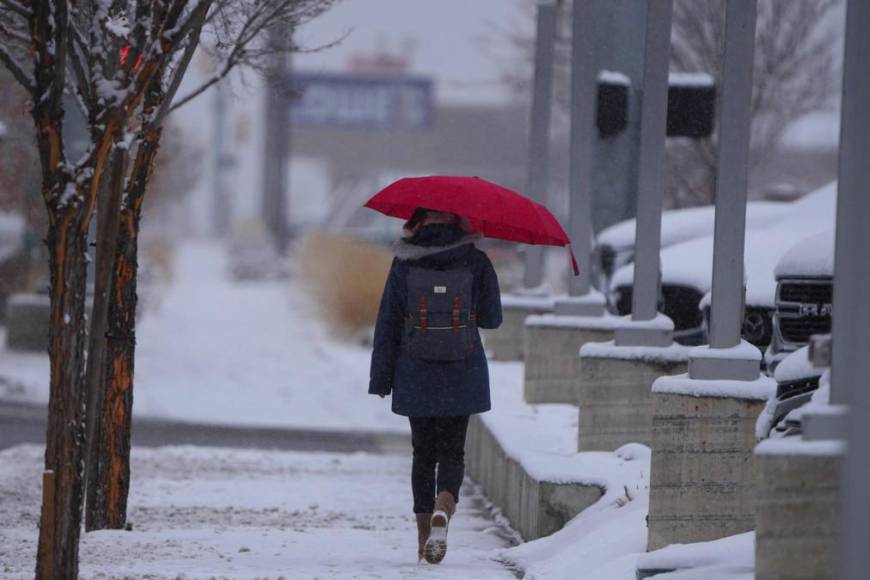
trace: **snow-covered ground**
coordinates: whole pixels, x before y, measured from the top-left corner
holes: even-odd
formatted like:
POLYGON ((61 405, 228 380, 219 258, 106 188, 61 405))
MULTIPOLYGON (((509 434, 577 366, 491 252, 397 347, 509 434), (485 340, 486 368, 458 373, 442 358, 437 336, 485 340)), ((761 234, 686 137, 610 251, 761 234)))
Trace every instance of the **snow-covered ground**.
MULTIPOLYGON (((174 279, 158 307, 144 314, 138 329, 134 410, 136 416, 153 416, 200 422, 339 430, 408 431, 407 420, 391 413, 389 402, 367 394, 370 356, 368 348, 331 340, 322 325, 310 315, 315 309, 292 281, 236 282, 229 279, 223 247, 201 243, 180 246, 175 262, 174 279)), ((0 348, 0 398, 48 403, 48 364, 47 355, 13 352, 0 348)))
MULTIPOLYGON (((102 531, 83 534, 80 551, 81 577, 188 578, 386 579, 435 578, 513 579, 514 574, 494 559, 508 542, 505 530, 488 519, 481 500, 467 485, 451 524, 447 559, 437 566, 416 562, 416 527, 411 509, 410 458, 361 454, 345 455, 250 451, 187 447, 167 447, 133 450, 133 481, 128 512, 133 531, 102 531)), ((0 451, 0 574, 3 579, 32 578, 35 560, 40 493, 37 483, 42 470, 42 449, 28 445, 0 451)))
MULTIPOLYGON (((604 497, 552 536, 514 547, 486 514, 481 496, 466 495, 452 527, 449 559, 439 567, 417 565, 410 492, 410 457, 294 453, 177 447, 134 449, 130 514, 133 532, 109 531, 85 534, 81 548, 82 576, 138 577, 433 578, 513 578, 501 561, 523 569, 527 580, 578 578, 633 580, 638 559, 645 552, 649 450, 635 444, 613 454, 575 453, 577 412, 571 405, 527 405, 521 400, 523 364, 494 362, 490 364, 494 411, 484 417, 504 445, 537 476, 595 482, 607 488, 604 497)), ((405 432, 407 421, 390 413, 389 401, 367 395, 369 349, 333 340, 310 314, 316 310, 293 281, 241 282, 229 280, 223 248, 199 242, 179 247, 174 278, 160 301, 141 319, 138 340, 134 413, 189 421, 321 429, 405 432)), ((42 451, 34 445, 0 451, 0 577, 32 577, 38 518, 42 451)), ((46 355, 9 352, 0 347, 0 398, 46 403, 48 368, 46 355)), ((702 556, 719 548, 713 545, 692 551, 702 556)), ((744 548, 739 573, 745 575, 747 554, 744 548)))

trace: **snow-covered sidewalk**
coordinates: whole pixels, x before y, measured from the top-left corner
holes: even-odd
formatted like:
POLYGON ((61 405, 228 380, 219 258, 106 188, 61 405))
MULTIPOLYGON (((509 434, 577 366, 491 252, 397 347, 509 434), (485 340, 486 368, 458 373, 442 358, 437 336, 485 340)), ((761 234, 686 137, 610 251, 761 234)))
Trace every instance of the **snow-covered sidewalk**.
MULTIPOLYGON (((133 484, 128 511, 133 531, 103 531, 83 534, 80 555, 82 577, 217 578, 368 579, 446 578, 509 579, 515 576, 492 558, 507 544, 504 531, 487 518, 481 499, 466 485, 451 530, 448 557, 438 566, 416 563, 416 531, 411 506, 409 458, 360 454, 323 454, 247 451, 190 447, 167 447, 133 450, 133 484)), ((38 482, 42 467, 42 448, 22 445, 0 453, 0 576, 7 579, 32 578, 35 560, 40 493, 38 482)))
MULTIPOLYGON (((296 281, 236 282, 229 278, 224 247, 203 242, 178 246, 173 279, 160 303, 142 316, 137 334, 136 375, 134 414, 196 422, 338 430, 408 432, 408 421, 391 413, 389 402, 367 394, 371 350, 331 339, 315 316, 316 309, 303 294, 296 281)), ((0 398, 45 404, 48 400, 48 360, 46 355, 6 351, 0 343, 0 398)))

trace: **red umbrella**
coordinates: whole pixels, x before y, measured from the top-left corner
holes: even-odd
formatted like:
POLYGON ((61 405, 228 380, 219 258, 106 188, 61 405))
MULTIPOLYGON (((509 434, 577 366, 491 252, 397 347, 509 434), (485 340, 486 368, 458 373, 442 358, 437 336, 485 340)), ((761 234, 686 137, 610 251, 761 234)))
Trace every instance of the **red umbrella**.
MULTIPOLYGON (((389 216, 409 219, 417 208, 424 208, 457 214, 468 219, 474 229, 491 238, 537 245, 570 246, 570 240, 562 227, 547 208, 507 188, 478 177, 448 176, 405 177, 386 187, 368 201, 365 206, 389 216)), ((579 274, 579 269, 572 250, 571 257, 575 275, 579 274)))

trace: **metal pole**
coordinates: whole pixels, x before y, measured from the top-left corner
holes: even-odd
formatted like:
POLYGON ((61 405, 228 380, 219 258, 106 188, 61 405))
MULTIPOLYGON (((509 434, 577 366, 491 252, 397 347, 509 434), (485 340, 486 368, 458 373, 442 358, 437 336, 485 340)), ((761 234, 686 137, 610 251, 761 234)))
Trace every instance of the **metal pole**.
POLYGON ((645 321, 655 319, 657 311, 660 271, 660 243, 664 158, 665 151, 672 0, 650 0, 648 4, 644 70, 641 108, 640 153, 637 188, 638 194, 638 213, 636 223, 635 265, 634 272, 632 321, 645 321))
MULTIPOLYGON (((529 144, 529 159, 526 195, 540 203, 546 203, 550 183, 549 166, 549 146, 555 40, 557 32, 558 4, 555 0, 540 0, 537 5, 537 24, 534 61, 534 72, 529 144)), ((524 289, 532 289, 541 286, 543 279, 543 248, 539 246, 530 246, 526 248, 523 284, 524 289)))
POLYGON ((756 0, 728 0, 726 9, 725 40, 722 68, 722 84, 718 125, 719 135, 715 221, 710 346, 714 348, 729 348, 740 344, 744 302, 744 263, 745 221, 748 175, 756 11, 756 0))
POLYGON ((214 166, 213 173, 213 231, 216 236, 221 237, 228 233, 230 218, 229 196, 227 190, 226 165, 227 159, 226 152, 226 90, 224 82, 219 82, 215 88, 214 109, 214 122, 215 132, 213 148, 213 162, 214 166))
POLYGON ((840 578, 848 580, 866 578, 870 563, 870 553, 867 549, 867 540, 870 535, 870 504, 866 496, 870 483, 870 455, 865 448, 870 438, 870 391, 867 384, 870 374, 870 311, 866 306, 867 289, 870 285, 870 187, 870 82, 870 4, 865 0, 850 0, 847 7, 841 125, 833 314, 831 403, 849 403, 848 445, 843 474, 840 510, 843 526, 843 536, 840 578))
POLYGON ((590 274, 592 229, 591 208, 591 192, 593 145, 593 134, 595 130, 596 78, 594 51, 594 8, 590 0, 574 0, 572 19, 571 98, 570 168, 570 213, 569 232, 575 254, 582 265, 579 276, 571 276, 569 283, 569 296, 586 296, 590 290, 590 274))
POLYGON ((268 227, 277 250, 282 255, 286 252, 289 239, 289 231, 287 220, 288 167, 290 150, 290 104, 287 96, 289 92, 289 54, 279 48, 287 45, 288 30, 280 26, 272 26, 269 30, 270 45, 278 50, 271 58, 265 113, 265 144, 262 189, 262 218, 268 227))

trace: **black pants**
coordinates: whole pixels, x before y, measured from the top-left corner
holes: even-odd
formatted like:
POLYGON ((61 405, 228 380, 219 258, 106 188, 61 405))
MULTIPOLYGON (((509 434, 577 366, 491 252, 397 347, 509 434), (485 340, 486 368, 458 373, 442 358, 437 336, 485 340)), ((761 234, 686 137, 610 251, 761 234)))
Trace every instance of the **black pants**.
POLYGON ((464 476, 464 449, 469 416, 456 416, 452 417, 410 417, 413 450, 412 485, 415 513, 433 513, 435 496, 442 491, 449 491, 458 502, 459 492, 464 476))

